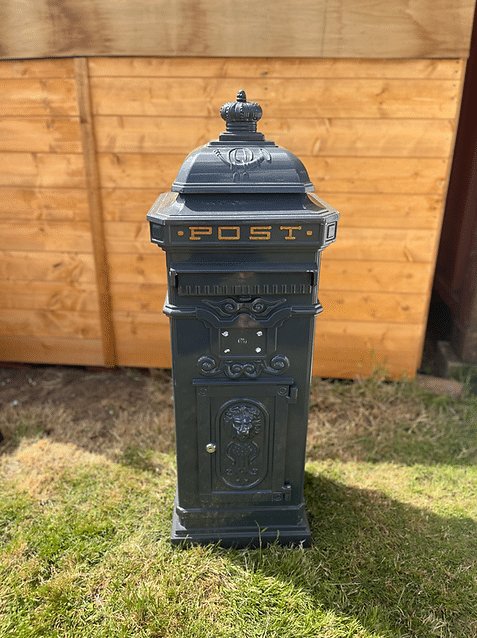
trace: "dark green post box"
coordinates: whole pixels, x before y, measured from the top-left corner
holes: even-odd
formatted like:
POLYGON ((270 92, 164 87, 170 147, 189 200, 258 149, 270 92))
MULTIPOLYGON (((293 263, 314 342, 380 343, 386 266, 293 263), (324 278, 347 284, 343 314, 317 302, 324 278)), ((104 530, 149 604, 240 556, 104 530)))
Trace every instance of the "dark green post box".
POLYGON ((224 546, 240 547, 276 541, 285 544, 310 544, 310 533, 303 496, 304 464, 315 317, 322 309, 317 297, 320 252, 336 238, 338 213, 315 195, 305 168, 295 155, 264 139, 256 127, 262 113, 259 104, 248 102, 242 90, 235 101, 224 105, 221 110, 227 129, 217 140, 195 150, 186 158, 169 193, 161 194, 148 214, 152 241, 167 251, 168 293, 163 312, 170 316, 175 408, 178 484, 172 526, 172 542, 210 543, 219 541, 224 546))

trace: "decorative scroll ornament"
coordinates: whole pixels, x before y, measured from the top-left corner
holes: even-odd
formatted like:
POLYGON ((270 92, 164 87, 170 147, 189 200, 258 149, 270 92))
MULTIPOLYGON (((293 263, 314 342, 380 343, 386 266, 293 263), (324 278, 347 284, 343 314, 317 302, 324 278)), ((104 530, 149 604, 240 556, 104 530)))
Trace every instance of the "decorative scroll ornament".
POLYGON ((242 376, 248 378, 257 378, 264 372, 274 375, 279 375, 284 373, 290 366, 290 360, 284 355, 278 354, 273 357, 268 364, 262 360, 257 360, 241 362, 237 361, 229 360, 222 361, 218 364, 215 358, 209 355, 204 355, 198 359, 197 364, 200 373, 205 376, 216 376, 223 373, 229 378, 235 379, 242 376))
POLYGON ((252 301, 242 302, 238 302, 231 298, 227 298, 217 302, 206 299, 202 299, 203 303, 213 309, 218 315, 231 317, 230 316, 246 311, 256 316, 266 316, 278 307, 286 302, 286 299, 270 300, 261 298, 257 298, 252 301))

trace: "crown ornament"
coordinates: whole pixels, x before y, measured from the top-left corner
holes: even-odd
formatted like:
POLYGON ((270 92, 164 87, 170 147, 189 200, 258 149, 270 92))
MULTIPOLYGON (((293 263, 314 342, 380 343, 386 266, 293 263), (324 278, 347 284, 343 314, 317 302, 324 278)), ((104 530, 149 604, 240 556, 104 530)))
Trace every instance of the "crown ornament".
POLYGON ((236 101, 227 103, 222 106, 220 112, 222 118, 226 123, 226 132, 233 135, 242 134, 256 134, 257 130, 257 123, 262 116, 262 109, 258 103, 252 102, 247 102, 245 91, 239 90, 236 101))

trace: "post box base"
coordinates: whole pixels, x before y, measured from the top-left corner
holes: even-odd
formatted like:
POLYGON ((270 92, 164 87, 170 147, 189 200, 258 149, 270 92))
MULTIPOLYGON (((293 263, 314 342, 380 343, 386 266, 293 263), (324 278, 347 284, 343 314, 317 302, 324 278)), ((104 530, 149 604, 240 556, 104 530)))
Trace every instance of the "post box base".
POLYGON ((237 509, 231 510, 206 508, 201 512, 195 510, 191 517, 191 523, 186 526, 182 524, 177 511, 177 497, 175 499, 171 536, 171 544, 176 545, 197 545, 218 544, 222 547, 229 548, 262 547, 276 542, 280 545, 299 545, 305 547, 309 547, 311 543, 311 533, 304 504, 297 508, 293 506, 273 508, 247 508, 245 517, 243 511, 237 509), (214 519, 217 524, 212 526, 214 519))

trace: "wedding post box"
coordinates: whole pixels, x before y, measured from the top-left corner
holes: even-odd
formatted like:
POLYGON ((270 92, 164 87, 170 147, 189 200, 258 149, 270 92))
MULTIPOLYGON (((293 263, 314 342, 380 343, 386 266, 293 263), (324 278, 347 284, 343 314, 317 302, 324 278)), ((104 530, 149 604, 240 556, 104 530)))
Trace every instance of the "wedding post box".
POLYGON ((256 129, 263 110, 257 103, 247 101, 242 90, 235 101, 225 104, 220 111, 227 128, 217 139, 193 151, 183 163, 170 192, 160 195, 148 214, 152 241, 166 251, 168 293, 163 311, 170 317, 177 460, 177 487, 171 535, 172 543, 217 543, 227 547, 260 546, 271 542, 310 545, 310 533, 303 493, 305 452, 315 316, 323 310, 317 297, 321 251, 336 238, 339 213, 315 195, 304 165, 296 156, 267 140, 256 129))

